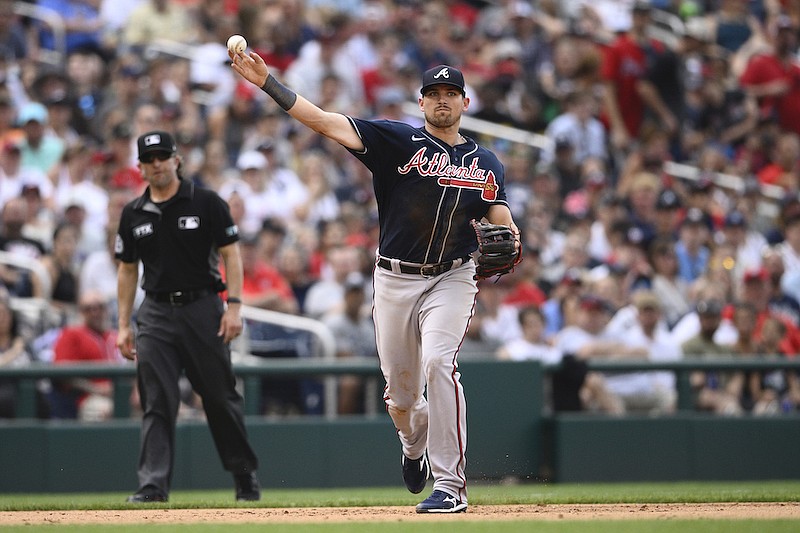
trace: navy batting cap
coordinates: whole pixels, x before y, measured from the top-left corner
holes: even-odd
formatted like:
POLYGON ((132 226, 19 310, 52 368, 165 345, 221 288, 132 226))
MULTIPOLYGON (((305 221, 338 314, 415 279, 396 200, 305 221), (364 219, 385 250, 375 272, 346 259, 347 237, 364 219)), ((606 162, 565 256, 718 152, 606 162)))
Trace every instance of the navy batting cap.
POLYGON ((445 65, 440 65, 426 71, 423 75, 423 81, 420 93, 424 94, 427 88, 434 85, 445 84, 457 87, 465 96, 465 86, 463 74, 457 69, 453 67, 445 65))
POLYGON ((177 147, 175 139, 170 133, 163 131, 150 131, 137 138, 138 156, 141 161, 143 155, 157 152, 173 154, 177 152, 177 147))

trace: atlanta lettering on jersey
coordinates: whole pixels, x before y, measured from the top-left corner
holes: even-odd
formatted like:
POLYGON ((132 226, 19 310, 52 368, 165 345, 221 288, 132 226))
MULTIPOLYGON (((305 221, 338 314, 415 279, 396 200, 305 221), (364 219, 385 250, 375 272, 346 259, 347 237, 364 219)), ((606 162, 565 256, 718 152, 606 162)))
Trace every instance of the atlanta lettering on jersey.
POLYGON ((430 159, 425 156, 426 149, 423 147, 415 153, 407 163, 397 169, 400 174, 405 175, 413 170, 423 177, 433 176, 438 177, 437 184, 444 186, 450 186, 481 190, 481 196, 484 200, 493 201, 497 198, 497 187, 494 173, 490 170, 486 170, 479 167, 479 158, 475 156, 469 167, 454 165, 444 153, 436 152, 430 159))

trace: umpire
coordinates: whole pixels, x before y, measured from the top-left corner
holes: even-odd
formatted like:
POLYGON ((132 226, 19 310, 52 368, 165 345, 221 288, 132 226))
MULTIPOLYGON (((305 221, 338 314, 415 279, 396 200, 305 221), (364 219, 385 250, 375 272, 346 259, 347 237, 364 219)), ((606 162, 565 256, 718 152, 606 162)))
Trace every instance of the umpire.
POLYGON ((241 308, 242 267, 237 243, 239 235, 226 203, 214 192, 198 187, 180 177, 181 159, 172 135, 163 131, 151 131, 137 139, 139 164, 142 176, 149 186, 140 197, 125 206, 121 216, 115 247, 116 258, 120 261, 118 271, 119 329, 117 344, 125 357, 137 361, 137 377, 143 415, 138 476, 139 488, 127 501, 137 503, 167 501, 173 467, 176 421, 180 400, 178 382, 183 370, 201 398, 213 438, 224 467, 234 475, 237 502, 260 500, 260 488, 255 472, 258 460, 249 444, 244 423, 242 398, 236 390, 228 343, 242 332, 241 308), (140 260, 144 266, 143 287, 147 295, 137 314, 135 341, 131 321, 140 260), (228 297, 226 306, 217 294, 226 288, 218 268, 220 254, 225 263, 228 297))

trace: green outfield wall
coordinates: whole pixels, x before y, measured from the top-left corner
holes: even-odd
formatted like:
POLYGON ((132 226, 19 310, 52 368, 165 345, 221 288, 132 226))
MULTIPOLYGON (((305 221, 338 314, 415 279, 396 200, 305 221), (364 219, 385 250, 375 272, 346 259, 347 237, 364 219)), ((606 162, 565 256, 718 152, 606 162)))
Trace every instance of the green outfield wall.
MULTIPOLYGON (((800 479, 800 416, 788 415, 772 418, 724 418, 685 411, 669 417, 611 417, 583 414, 549 414, 543 403, 547 370, 534 362, 465 361, 459 366, 467 393, 469 433, 467 475, 473 480, 498 480, 509 477, 525 480, 547 479, 561 482, 695 480, 800 479)), ((400 447, 389 417, 382 412, 376 415, 330 418, 315 416, 275 419, 248 414, 248 431, 261 460, 260 477, 265 487, 391 486, 400 484, 400 447)), ((120 408, 116 419, 98 424, 38 420, 28 417, 0 422, 0 492, 126 491, 135 489, 140 423, 120 408)), ((231 478, 222 469, 206 424, 200 420, 179 423, 173 484, 174 489, 230 488, 231 478)), ((257 375, 303 376, 353 373, 374 374, 378 367, 367 365, 280 362, 271 367, 238 369, 247 379, 257 375)), ((42 369, 9 371, 2 375, 30 380, 41 376, 42 369)), ((115 369, 108 374, 127 381, 131 376, 130 370, 115 369)), ((690 362, 673 367, 681 372, 693 368, 690 362)), ((30 399, 22 401, 23 408, 30 409, 30 399)), ((102 370, 91 369, 92 376, 102 375, 102 370)), ((59 368, 62 377, 71 371, 59 368)), ((613 368, 624 371, 630 364, 613 368)))

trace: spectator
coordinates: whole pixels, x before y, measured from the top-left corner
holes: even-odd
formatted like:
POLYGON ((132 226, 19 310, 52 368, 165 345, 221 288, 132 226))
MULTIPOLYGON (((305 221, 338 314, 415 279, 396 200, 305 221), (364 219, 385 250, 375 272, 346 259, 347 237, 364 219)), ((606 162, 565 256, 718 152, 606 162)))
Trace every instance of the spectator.
MULTIPOLYGON (((99 18, 98 2, 66 0, 37 0, 36 4, 40 7, 55 13, 63 22, 64 26, 67 52, 85 48, 100 50, 103 21, 99 18)), ((43 24, 39 29, 38 36, 39 43, 44 49, 53 50, 58 49, 54 34, 49 27, 43 24)))
MULTIPOLYGON (((776 370, 765 373, 752 373, 748 385, 754 401, 753 414, 760 415, 774 415, 780 413, 787 413, 796 412, 800 404, 800 377, 796 371, 788 370, 776 370)), ((784 356, 788 355, 781 351, 780 344, 786 333, 784 324, 776 318, 770 318, 765 321, 762 327, 761 340, 757 347, 757 353, 763 356, 777 355, 784 356)))
POLYGON ((358 259, 358 250, 353 247, 340 245, 330 248, 325 256, 331 271, 331 277, 324 277, 313 284, 307 292, 305 300, 305 313, 314 318, 320 318, 331 312, 341 312, 344 302, 344 283, 350 273, 358 271, 359 266, 358 259))
MULTIPOLYGON (((361 274, 355 272, 348 275, 344 284, 344 308, 337 312, 328 313, 324 318, 324 322, 330 329, 336 339, 336 357, 341 358, 377 358, 377 349, 374 326, 369 308, 365 306, 365 280, 361 274)), ((370 381, 358 376, 343 376, 338 379, 338 398, 337 413, 342 414, 365 413, 365 401, 377 401, 376 390, 371 391, 376 397, 370 399, 364 386, 370 381)))
POLYGON ((545 321, 544 316, 537 306, 528 306, 519 309, 518 318, 522 333, 521 337, 504 343, 498 348, 495 355, 497 359, 517 361, 528 360, 537 360, 545 364, 558 364, 561 360, 561 353, 544 339, 545 321))
MULTIPOLYGON (((14 368, 24 366, 30 363, 32 359, 27 345, 20 333, 17 313, 11 308, 7 294, 0 301, 0 368, 14 368)), ((15 418, 17 396, 17 384, 15 380, 3 377, 0 381, 0 418, 15 418)))
MULTIPOLYGON (((94 292, 87 292, 80 297, 79 306, 82 323, 65 327, 57 338, 54 348, 54 364, 65 364, 81 362, 93 362, 102 364, 121 363, 123 360, 116 347, 116 332, 110 328, 107 303, 101 294, 94 292)), ((90 379, 77 378, 54 382, 49 398, 52 418, 75 418, 86 421, 99 421, 111 418, 113 411, 113 386, 109 379, 90 379)))
MULTIPOLYGON (((588 91, 569 93, 564 99, 566 110, 550 122, 544 133, 553 140, 562 139, 568 139, 574 149, 572 154, 575 163, 579 165, 589 156, 605 160, 607 156, 605 130, 601 122, 596 118, 597 110, 597 98, 588 91)), ((542 155, 545 160, 552 161, 553 155, 546 152, 542 155)))
POLYGON ((48 130, 48 110, 43 104, 36 102, 30 102, 21 108, 18 117, 18 122, 24 131, 24 140, 20 145, 21 157, 21 169, 35 169, 46 175, 60 159, 65 148, 64 142, 48 130))
POLYGON ((662 314, 669 328, 675 325, 679 319, 691 310, 688 298, 689 283, 678 276, 678 264, 673 242, 667 239, 657 239, 651 245, 649 251, 649 260, 653 267, 653 276, 651 281, 652 289, 659 300, 662 314))
POLYGON ((675 251, 677 255, 680 278, 690 283, 696 280, 706 272, 711 252, 707 245, 710 234, 710 222, 707 215, 699 209, 691 207, 687 212, 679 230, 679 237, 675 247, 675 251))
POLYGON ((257 235, 244 237, 240 243, 243 272, 242 300, 245 305, 287 313, 295 314, 299 308, 288 283, 282 276, 278 270, 264 260, 259 253, 257 235))
MULTIPOLYGON (((35 261, 41 258, 45 253, 45 248, 41 242, 23 235, 23 231, 28 215, 28 206, 23 198, 14 198, 5 203, 0 214, 0 250, 13 254, 19 259, 35 261)), ((29 270, 4 265, 0 265, 0 277, 11 295, 18 297, 42 297, 42 281, 29 270)))
POLYGON ((750 58, 739 82, 759 103, 761 117, 776 121, 786 131, 800 134, 800 86, 794 81, 800 74, 800 65, 793 57, 797 47, 797 28, 790 18, 780 14, 774 21, 774 25, 769 29, 771 49, 767 52, 757 54, 750 58))
POLYGON ((655 203, 655 211, 653 220, 654 238, 661 238, 667 240, 674 241, 677 239, 682 213, 681 209, 682 202, 677 192, 671 188, 665 188, 659 193, 655 203))
MULTIPOLYGON (((662 316, 660 298, 651 290, 640 290, 633 293, 630 306, 622 309, 630 309, 635 317, 631 323, 616 333, 623 343, 630 348, 644 348, 647 353, 646 359, 654 362, 679 360, 682 356, 681 348, 673 343, 662 316)), ((607 377, 607 387, 622 399, 627 412, 645 412, 649 414, 664 414, 674 412, 677 402, 674 373, 666 371, 629 373, 607 377)), ((619 310, 612 321, 625 311, 619 310)))
MULTIPOLYGON (((694 392, 696 407, 700 410, 729 415, 740 415, 743 411, 740 402, 743 384, 743 378, 739 374, 727 372, 711 371, 705 372, 697 371, 692 373, 690 379, 694 392)), ((717 300, 700 300, 695 307, 700 323, 700 330, 697 335, 682 343, 681 347, 685 358, 702 358, 729 357, 731 353, 731 347, 715 343, 714 337, 722 318, 722 303, 717 300)))
POLYGON ((0 153, 0 206, 14 198, 20 197, 24 186, 36 186, 39 190, 41 196, 47 205, 50 206, 53 193, 53 186, 46 174, 35 168, 24 168, 21 164, 22 149, 19 141, 7 141, 2 147, 0 153))
POLYGON ((77 248, 80 232, 80 228, 66 223, 58 225, 54 231, 52 250, 41 257, 41 262, 45 268, 50 278, 51 293, 46 296, 51 304, 55 306, 66 320, 72 315, 78 302, 78 294, 79 266, 76 257, 77 248))
MULTIPOLYGON (((665 48, 663 44, 648 37, 646 31, 650 18, 650 7, 649 2, 636 1, 631 8, 630 23, 623 18, 619 18, 619 25, 622 30, 605 51, 601 69, 602 77, 606 85, 605 96, 605 112, 610 125, 610 140, 614 149, 627 152, 631 145, 631 140, 637 138, 642 132, 645 114, 648 109, 659 111, 667 108, 656 91, 642 92, 640 83, 646 75, 648 54, 658 54, 663 52, 665 48)), ((673 116, 666 124, 667 131, 675 131, 677 124, 673 116)), ((662 119, 667 119, 666 114, 662 119)))
POLYGON ((545 338, 550 340, 564 328, 572 324, 568 318, 568 314, 574 302, 578 300, 585 290, 583 279, 585 273, 579 269, 566 270, 560 281, 552 289, 548 298, 541 307, 545 320, 545 338))
POLYGON ((331 184, 336 181, 336 177, 331 160, 324 152, 312 151, 305 154, 298 170, 298 176, 306 192, 304 200, 296 205, 294 209, 294 218, 300 223, 311 225, 316 225, 323 221, 333 220, 339 216, 339 204, 331 188, 331 184))
MULTIPOLYGON (((554 345, 565 357, 572 356, 579 360, 586 360, 592 358, 646 358, 648 352, 640 347, 632 348, 624 345, 620 340, 610 337, 605 330, 611 317, 612 309, 608 302, 592 294, 586 294, 581 297, 577 313, 577 323, 560 330, 554 340, 554 345)), ((596 372, 589 372, 586 376, 579 394, 584 409, 618 415, 625 413, 625 405, 620 397, 612 391, 606 376, 596 372)))
POLYGON ((761 268, 762 260, 762 252, 768 245, 766 238, 761 233, 749 229, 748 214, 738 210, 731 210, 726 214, 721 232, 721 242, 728 244, 733 248, 735 262, 733 268, 735 279, 739 279, 745 271, 761 268))
POLYGON ((800 135, 793 133, 785 133, 779 137, 770 155, 771 162, 757 172, 759 183, 780 186, 789 194, 800 192, 800 148, 800 135))
MULTIPOLYGON (((116 232, 118 220, 108 224, 105 228, 105 248, 91 253, 80 266, 78 281, 78 286, 81 294, 94 293, 101 295, 108 305, 111 325, 117 322, 117 265, 114 255, 116 232)), ((139 287, 136 292, 133 307, 138 308, 144 298, 144 291, 139 287)))
POLYGON ((193 26, 185 5, 173 0, 144 0, 131 12, 123 33, 123 44, 138 50, 160 37, 169 35, 172 40, 182 42, 192 42, 196 34, 196 30, 193 26))

